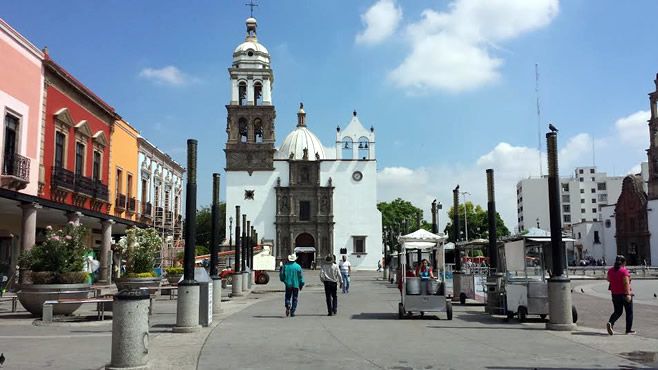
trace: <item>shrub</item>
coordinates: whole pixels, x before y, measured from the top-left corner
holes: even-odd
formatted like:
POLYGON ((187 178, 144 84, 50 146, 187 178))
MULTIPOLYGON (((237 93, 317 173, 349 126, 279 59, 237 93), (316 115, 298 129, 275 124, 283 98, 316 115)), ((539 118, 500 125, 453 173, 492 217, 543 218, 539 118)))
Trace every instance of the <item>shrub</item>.
POLYGON ((160 249, 162 245, 162 239, 154 228, 143 229, 137 228, 128 229, 125 236, 122 236, 119 242, 121 256, 126 259, 126 270, 129 274, 133 273, 137 274, 144 273, 152 274, 155 262, 159 255, 160 249))
POLYGON ((70 222, 61 229, 54 231, 50 225, 46 229, 46 239, 41 243, 36 245, 29 251, 24 252, 20 257, 19 264, 22 269, 31 271, 32 279, 35 284, 68 283, 77 283, 84 282, 87 275, 83 272, 84 264, 84 258, 88 250, 84 240, 87 230, 84 226, 70 222))
POLYGON ((149 278, 156 277, 156 274, 152 272, 148 272, 136 273, 132 272, 126 274, 126 277, 131 278, 149 278))
POLYGON ((166 271, 167 275, 182 275, 184 272, 184 268, 182 267, 177 266, 173 267, 169 267, 165 268, 165 273, 166 271))

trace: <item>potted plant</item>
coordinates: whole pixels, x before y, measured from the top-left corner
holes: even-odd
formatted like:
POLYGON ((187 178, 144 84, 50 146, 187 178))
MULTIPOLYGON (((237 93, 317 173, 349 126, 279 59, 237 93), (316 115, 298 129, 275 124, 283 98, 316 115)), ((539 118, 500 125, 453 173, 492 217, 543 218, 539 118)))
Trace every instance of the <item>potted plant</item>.
POLYGON ((165 271, 167 279, 170 284, 177 284, 180 279, 183 275, 184 271, 184 268, 180 266, 173 266, 169 267, 165 267, 165 271))
MULTIPOLYGON (((20 256, 19 263, 23 277, 23 282, 17 296, 24 308, 34 315, 41 315, 43 303, 47 300, 56 300, 64 298, 75 299, 87 298, 91 290, 89 284, 85 283, 88 273, 83 271, 86 254, 89 250, 84 242, 88 230, 83 226, 70 222, 60 229, 55 231, 51 226, 46 226, 45 240, 20 256)), ((54 314, 71 314, 81 305, 68 304, 54 306, 54 314)))
POLYGON ((121 237, 118 243, 121 257, 126 260, 126 274, 125 276, 115 280, 118 290, 145 288, 150 288, 152 295, 159 286, 162 279, 154 274, 154 266, 159 255, 160 249, 162 245, 162 239, 154 228, 140 229, 142 228, 132 228, 126 231, 126 235, 121 237))

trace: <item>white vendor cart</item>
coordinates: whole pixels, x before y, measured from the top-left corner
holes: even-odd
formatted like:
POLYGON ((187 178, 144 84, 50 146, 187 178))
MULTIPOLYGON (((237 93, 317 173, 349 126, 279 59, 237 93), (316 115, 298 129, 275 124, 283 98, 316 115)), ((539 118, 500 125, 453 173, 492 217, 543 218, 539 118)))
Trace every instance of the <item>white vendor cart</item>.
POLYGON ((452 306, 450 301, 445 298, 445 263, 443 247, 443 242, 447 239, 442 235, 437 235, 423 229, 420 229, 410 234, 398 237, 401 247, 399 256, 401 263, 401 269, 398 286, 401 293, 401 301, 399 305, 399 318, 401 319, 415 312, 423 316, 425 312, 446 312, 448 320, 452 320, 452 306), (436 279, 423 280, 415 275, 416 268, 422 259, 427 259, 436 279))

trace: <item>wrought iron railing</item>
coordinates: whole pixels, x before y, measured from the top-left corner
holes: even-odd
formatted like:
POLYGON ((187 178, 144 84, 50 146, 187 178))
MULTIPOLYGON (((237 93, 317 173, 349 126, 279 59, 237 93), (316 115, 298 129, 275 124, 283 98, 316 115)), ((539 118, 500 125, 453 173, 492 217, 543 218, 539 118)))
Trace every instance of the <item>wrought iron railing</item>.
POLYGON ((25 181, 29 183, 30 159, 16 153, 5 157, 3 162, 2 175, 13 176, 25 181))
POLYGON ((107 185, 98 180, 93 179, 85 176, 77 175, 73 172, 61 167, 55 166, 52 169, 52 175, 51 182, 52 186, 65 188, 69 190, 77 192, 99 200, 108 201, 109 197, 109 194, 107 185))
POLYGON ((108 202, 109 196, 108 186, 99 181, 95 181, 95 198, 108 202))
POLYGON ((141 202, 141 212, 142 216, 150 218, 152 217, 152 204, 149 202, 141 202))
POLYGON ((126 209, 126 195, 124 194, 119 194, 121 193, 117 194, 115 201, 115 208, 120 209, 126 209))
POLYGON ((75 176, 75 191, 89 196, 94 198, 96 191, 96 184, 91 178, 83 176, 75 176))
POLYGON ((53 186, 66 188, 71 190, 75 190, 75 175, 73 172, 61 167, 54 166, 52 169, 52 175, 51 182, 53 186))
POLYGON ((135 212, 136 210, 136 200, 134 197, 130 197, 129 199, 128 197, 128 210, 132 212, 135 212))

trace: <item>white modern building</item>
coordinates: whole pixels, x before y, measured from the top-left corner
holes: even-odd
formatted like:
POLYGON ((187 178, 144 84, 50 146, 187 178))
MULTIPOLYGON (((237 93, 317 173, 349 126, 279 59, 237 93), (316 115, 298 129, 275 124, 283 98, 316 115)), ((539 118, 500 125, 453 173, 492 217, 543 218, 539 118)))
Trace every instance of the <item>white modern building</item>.
POLYGON ((376 206, 376 165, 374 128, 365 129, 354 111, 345 129, 337 128, 335 147, 325 147, 309 128, 304 107, 300 104, 296 126, 289 119, 278 127, 292 129, 280 146, 276 147, 274 119, 276 114, 272 100, 272 92, 274 77, 270 64, 270 54, 258 40, 256 34, 256 19, 250 18, 246 20, 247 32, 245 41, 236 48, 233 54, 233 62, 229 70, 232 91, 231 100, 227 106, 226 178, 227 220, 227 236, 240 220, 236 220, 236 205, 258 231, 260 239, 272 243, 277 261, 284 260, 288 254, 296 253, 300 264, 306 267, 314 260, 319 261, 327 255, 347 255, 353 266, 360 269, 375 269, 381 257, 382 245, 381 215, 376 206))
MULTIPOLYGON (((568 229, 575 223, 588 222, 596 222, 602 220, 601 208, 606 205, 615 203, 620 194, 623 177, 608 177, 606 173, 596 171, 596 167, 577 167, 574 171, 574 177, 560 178, 561 188, 561 217, 563 228, 568 229)), ((541 178, 530 178, 522 180, 517 183, 517 198, 518 226, 519 232, 535 227, 550 230, 548 199, 548 184, 547 177, 541 178)))

